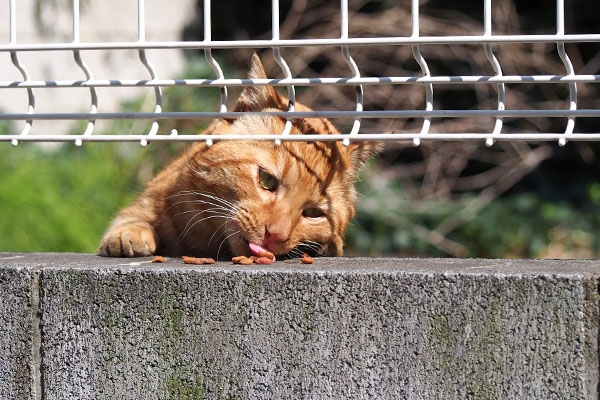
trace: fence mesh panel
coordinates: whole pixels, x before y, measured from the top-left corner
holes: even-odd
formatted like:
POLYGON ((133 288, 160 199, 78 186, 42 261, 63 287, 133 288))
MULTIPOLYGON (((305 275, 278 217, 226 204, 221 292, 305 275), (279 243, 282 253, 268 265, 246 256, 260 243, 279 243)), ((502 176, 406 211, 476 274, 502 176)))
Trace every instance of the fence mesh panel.
POLYGON ((339 7, 339 37, 281 39, 280 34, 279 1, 271 1, 271 38, 247 40, 212 40, 211 1, 203 2, 203 22, 204 38, 200 41, 146 41, 146 13, 144 0, 137 1, 137 40, 118 42, 83 42, 80 38, 79 0, 72 1, 72 41, 59 43, 20 43, 17 37, 17 0, 9 0, 9 42, 0 46, 0 52, 7 53, 21 79, 0 81, 0 88, 4 93, 14 90, 26 91, 28 102, 22 113, 0 113, 0 120, 16 121, 17 132, 0 135, 0 141, 8 141, 15 145, 25 141, 48 142, 74 142, 77 146, 90 141, 137 141, 144 146, 151 141, 202 141, 248 139, 249 136, 222 135, 214 136, 173 130, 165 135, 158 130, 166 120, 203 120, 240 117, 243 113, 228 111, 228 88, 256 85, 269 85, 283 88, 291 100, 289 110, 280 112, 262 112, 285 118, 288 122, 283 132, 266 132, 252 137, 258 140, 294 141, 340 140, 347 144, 353 140, 411 141, 415 146, 426 140, 464 141, 468 140, 483 141, 490 147, 496 141, 556 141, 562 146, 568 141, 594 141, 600 139, 600 130, 577 132, 577 119, 600 118, 600 109, 591 107, 595 101, 585 101, 587 108, 580 107, 582 94, 578 86, 600 82, 600 75, 577 73, 567 51, 569 44, 600 43, 599 33, 572 34, 565 31, 565 0, 556 0, 555 34, 495 34, 491 0, 483 0, 482 31, 479 35, 422 35, 419 0, 412 0, 405 24, 411 27, 409 35, 357 37, 351 35, 352 24, 348 0, 341 0, 339 7), (503 60, 495 50, 500 46, 512 44, 553 44, 565 72, 556 75, 538 74, 503 74, 503 60), (270 49, 283 77, 274 79, 252 79, 227 77, 211 52, 222 50, 250 49, 270 49), (425 46, 477 46, 485 54, 491 74, 441 75, 432 73, 427 56, 421 49, 425 46), (353 55, 365 48, 409 47, 420 72, 404 76, 365 76, 353 55), (152 58, 158 53, 174 49, 202 51, 215 76, 202 79, 167 79, 154 67, 152 58), (34 52, 72 52, 75 64, 86 79, 46 80, 32 80, 21 55, 34 52), (85 54, 92 52, 114 52, 136 51, 145 76, 135 79, 94 79, 94 67, 86 63, 85 54), (323 49, 340 52, 345 64, 345 70, 340 69, 337 77, 297 77, 290 65, 294 49, 323 49), (317 110, 310 112, 294 111, 296 87, 317 87, 310 90, 341 86, 354 88, 354 107, 347 109, 317 110), (163 89, 170 87, 185 87, 191 90, 204 87, 220 87, 220 102, 214 111, 163 111, 163 89), (154 90, 154 109, 149 112, 106 112, 102 110, 98 88, 119 88, 124 87, 145 87, 154 90), (526 108, 521 103, 517 109, 508 99, 507 85, 558 85, 566 87, 564 107, 526 108), (365 94, 366 88, 383 86, 416 86, 424 93, 424 102, 417 108, 392 108, 372 109, 365 94), (53 113, 37 112, 36 92, 55 88, 75 88, 89 92, 89 104, 86 111, 53 113), (494 98, 486 107, 447 109, 436 107, 436 94, 445 86, 486 86, 494 98), (334 120, 351 120, 350 126, 340 135, 287 135, 293 118, 324 117, 334 120), (436 122, 456 118, 486 118, 493 121, 492 129, 451 132, 436 127, 436 122), (506 120, 549 118, 565 121, 560 131, 532 131, 507 128, 506 120), (43 132, 32 134, 32 126, 42 120, 85 121, 83 132, 76 134, 43 132), (95 126, 99 120, 150 120, 150 128, 143 132, 103 132, 95 126), (389 120, 392 127, 396 120, 419 121, 420 127, 417 131, 380 129, 385 124, 377 124, 375 129, 368 127, 371 120, 389 120))

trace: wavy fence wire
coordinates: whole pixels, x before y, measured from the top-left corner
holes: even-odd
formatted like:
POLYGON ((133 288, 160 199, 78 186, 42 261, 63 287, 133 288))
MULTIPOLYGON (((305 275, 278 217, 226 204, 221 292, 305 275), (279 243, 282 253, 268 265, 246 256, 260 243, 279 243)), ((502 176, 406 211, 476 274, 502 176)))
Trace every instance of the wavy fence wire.
POLYGON ((225 135, 217 137, 173 130, 168 134, 158 134, 160 124, 166 120, 205 120, 217 118, 238 118, 241 113, 227 111, 228 95, 227 88, 251 85, 269 85, 283 87, 291 100, 288 111, 263 113, 284 117, 289 121, 283 132, 270 132, 252 137, 257 140, 289 141, 340 140, 347 144, 353 140, 407 141, 418 147, 422 141, 483 141, 490 147, 497 141, 556 141, 562 146, 568 141, 594 141, 600 139, 600 129, 593 132, 576 132, 576 119, 600 117, 600 109, 579 107, 578 85, 600 82, 600 75, 576 74, 564 44, 600 42, 600 33, 565 34, 565 0, 556 0, 556 32, 552 34, 533 34, 493 35, 492 0, 483 0, 483 33, 476 35, 421 35, 419 0, 412 0, 405 24, 411 26, 410 36, 387 36, 351 37, 348 0, 341 0, 339 7, 339 37, 314 39, 280 39, 279 1, 271 2, 271 38, 247 40, 212 40, 211 1, 203 2, 203 41, 146 42, 145 0, 138 0, 138 39, 130 42, 80 42, 79 0, 72 0, 72 41, 66 43, 24 44, 17 41, 17 1, 9 0, 9 42, 0 46, 0 52, 7 52, 23 79, 16 81, 0 81, 0 89, 27 91, 28 105, 24 113, 0 113, 0 119, 21 122, 20 131, 0 136, 0 141, 9 141, 15 146, 24 141, 47 142, 73 142, 77 145, 92 141, 137 141, 143 146, 152 141, 195 141, 236 140, 239 136, 225 135), (503 75, 502 58, 495 55, 495 46, 516 43, 554 45, 565 70, 562 74, 503 75), (420 47, 431 45, 448 45, 480 46, 489 64, 490 75, 433 75, 420 47), (272 49, 274 59, 284 77, 276 79, 245 79, 225 77, 221 67, 212 54, 213 49, 249 49, 272 49), (383 47, 409 47, 421 73, 402 76, 364 76, 352 55, 366 48, 376 49, 383 47), (151 50, 201 50, 217 78, 195 79, 166 79, 159 75, 146 51, 151 50), (149 77, 124 81, 118 77, 102 80, 94 79, 93 68, 85 62, 83 51, 113 52, 132 49, 139 53, 139 60, 149 77), (26 66, 19 57, 23 52, 72 51, 75 63, 87 78, 67 80, 31 80, 26 66), (296 77, 282 54, 282 49, 340 51, 347 70, 337 72, 344 77, 296 77), (305 86, 321 87, 343 86, 355 88, 354 107, 350 109, 318 110, 311 112, 294 112, 295 88, 305 86), (210 112, 162 111, 162 89, 175 86, 194 87, 219 87, 221 99, 219 109, 210 112), (155 103, 154 112, 101 112, 96 88, 146 87, 154 90, 155 103), (528 108, 522 105, 514 109, 506 99, 506 85, 561 85, 569 87, 563 108, 528 108), (496 96, 491 108, 441 109, 435 106, 436 86, 484 85, 496 96), (36 113, 35 93, 48 88, 79 88, 90 92, 89 112, 36 113), (371 87, 412 86, 423 90, 424 102, 413 109, 372 109, 365 100, 364 89, 371 87), (325 137, 288 135, 291 119, 307 117, 325 117, 333 119, 352 120, 351 126, 345 134, 325 137), (88 120, 85 130, 79 134, 53 133, 29 134, 36 120, 88 120), (506 129, 505 120, 548 118, 564 120, 564 130, 547 132, 506 129), (492 129, 446 132, 435 127, 437 121, 470 117, 494 120, 492 129), (147 132, 96 132, 96 120, 151 120, 151 126, 147 132), (422 121, 416 133, 399 130, 368 129, 362 129, 371 121, 422 121))

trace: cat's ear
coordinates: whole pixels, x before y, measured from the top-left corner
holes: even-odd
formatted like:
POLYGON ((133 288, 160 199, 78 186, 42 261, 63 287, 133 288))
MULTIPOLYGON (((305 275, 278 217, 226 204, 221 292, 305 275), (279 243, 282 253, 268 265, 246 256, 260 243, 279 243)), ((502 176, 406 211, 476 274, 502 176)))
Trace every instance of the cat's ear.
MULTIPOLYGON (((277 93, 273 87, 269 86, 247 86, 243 91, 238 100, 233 111, 249 112, 254 111, 259 111, 268 108, 287 109, 284 105, 284 99, 277 93)), ((266 73, 259 57, 255 52, 252 57, 251 65, 249 75, 249 79, 267 79, 266 73)))
POLYGON ((354 172, 358 172, 363 165, 373 156, 381 151, 383 147, 383 143, 374 141, 354 141, 346 148, 349 154, 350 159, 352 168, 354 172))

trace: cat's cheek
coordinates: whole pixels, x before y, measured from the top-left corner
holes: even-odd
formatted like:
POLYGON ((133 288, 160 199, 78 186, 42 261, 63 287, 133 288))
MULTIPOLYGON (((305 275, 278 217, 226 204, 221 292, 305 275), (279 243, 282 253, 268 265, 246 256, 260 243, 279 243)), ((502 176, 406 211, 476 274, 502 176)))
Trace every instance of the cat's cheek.
POLYGON ((335 236, 330 242, 328 248, 327 254, 328 256, 339 257, 343 256, 343 241, 340 236, 335 236))

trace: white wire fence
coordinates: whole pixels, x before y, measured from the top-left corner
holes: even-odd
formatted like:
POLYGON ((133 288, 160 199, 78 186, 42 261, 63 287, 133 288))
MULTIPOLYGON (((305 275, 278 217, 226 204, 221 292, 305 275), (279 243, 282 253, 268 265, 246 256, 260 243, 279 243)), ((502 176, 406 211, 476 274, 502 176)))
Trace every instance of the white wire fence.
POLYGON ((221 41, 212 39, 211 1, 203 2, 203 41, 146 41, 145 1, 137 0, 137 40, 128 42, 81 42, 79 0, 72 1, 72 41, 61 43, 19 43, 17 39, 17 0, 9 0, 9 36, 7 44, 0 44, 0 52, 9 53, 12 63, 22 76, 20 80, 0 81, 0 89, 27 91, 28 107, 21 113, 0 113, 0 120, 14 121, 21 125, 18 132, 0 135, 0 141, 17 145, 21 142, 72 142, 80 146, 85 142, 139 142, 143 147, 152 141, 201 141, 253 139, 277 141, 342 141, 346 145, 355 140, 410 141, 415 145, 428 140, 465 141, 484 141, 489 147, 496 141, 557 141, 561 146, 570 141, 600 141, 600 128, 593 132, 576 132, 576 118, 600 118, 600 108, 578 108, 578 84, 600 83, 600 75, 577 74, 565 49, 565 43, 600 43, 600 33, 570 34, 565 33, 565 0, 556 0, 556 34, 493 35, 492 0, 484 0, 483 31, 481 35, 439 36, 420 36, 419 0, 411 0, 411 36, 349 37, 349 6, 347 0, 340 1, 340 38, 300 39, 280 39, 279 0, 271 0, 271 39, 221 41), (285 87, 290 101, 288 111, 259 113, 285 118, 287 122, 282 132, 266 132, 261 135, 207 135, 172 130, 170 134, 159 134, 159 126, 166 120, 208 120, 218 118, 237 118, 245 113, 228 111, 228 87, 243 87, 248 85, 285 87), (503 75, 502 62, 494 53, 494 46, 509 43, 554 44, 564 68, 564 75, 503 75), (452 76, 432 75, 426 59, 421 53, 421 45, 481 45, 494 75, 460 75, 452 76), (359 48, 375 46, 410 46, 421 73, 409 76, 363 76, 351 53, 359 48), (271 49, 284 78, 275 79, 249 79, 225 77, 222 68, 212 55, 214 49, 242 49, 271 49), (338 49, 349 69, 339 72, 347 77, 296 78, 281 53, 281 48, 316 47, 338 49), (196 79, 167 79, 160 77, 146 50, 202 50, 216 78, 196 79), (94 79, 93 69, 85 62, 82 51, 110 52, 135 49, 148 77, 144 79, 94 79), (72 51, 76 65, 85 74, 85 79, 59 80, 31 80, 26 66, 19 57, 23 52, 72 51), (512 109, 505 96, 507 84, 562 84, 569 87, 564 109, 512 109), (316 91, 325 86, 349 86, 355 88, 355 106, 353 110, 318 110, 311 112, 295 112, 296 87, 312 86, 316 91), (488 109, 435 109, 436 85, 487 85, 497 94, 496 107, 488 109), (366 110, 363 86, 408 85, 423 87, 425 102, 420 109, 394 109, 366 110), (163 88, 184 87, 191 88, 220 87, 220 103, 217 110, 208 112, 163 111, 163 88), (100 109, 97 88, 144 87, 153 89, 155 103, 153 112, 104 112, 100 109), (36 91, 55 88, 76 88, 89 91, 89 111, 52 113, 36 112, 36 91), (311 117, 353 120, 349 132, 338 135, 289 135, 293 119, 311 117), (493 130, 478 132, 431 132, 438 118, 494 118, 493 130), (564 130, 556 132, 507 132, 505 118, 560 118, 565 121, 564 130), (364 119, 420 119, 423 123, 419 132, 365 132, 360 128, 364 119), (31 133, 32 125, 40 120, 88 121, 84 131, 79 134, 31 133), (151 125, 147 132, 99 132, 95 124, 98 120, 151 120, 151 125))

